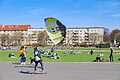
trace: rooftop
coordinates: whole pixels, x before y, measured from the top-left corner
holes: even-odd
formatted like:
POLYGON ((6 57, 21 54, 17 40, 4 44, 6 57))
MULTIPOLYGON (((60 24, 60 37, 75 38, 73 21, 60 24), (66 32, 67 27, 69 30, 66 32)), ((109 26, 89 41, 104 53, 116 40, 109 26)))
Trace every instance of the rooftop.
POLYGON ((0 25, 0 30, 28 30, 30 27, 30 25, 0 25))

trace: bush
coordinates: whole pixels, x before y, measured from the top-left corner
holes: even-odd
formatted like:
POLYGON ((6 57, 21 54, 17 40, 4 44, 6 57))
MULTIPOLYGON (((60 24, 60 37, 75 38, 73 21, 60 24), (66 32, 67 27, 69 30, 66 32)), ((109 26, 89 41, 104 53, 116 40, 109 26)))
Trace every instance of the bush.
POLYGON ((110 44, 108 43, 101 43, 95 46, 98 48, 109 48, 110 46, 110 44))
POLYGON ((40 45, 36 43, 33 43, 32 45, 33 47, 38 46, 40 45))

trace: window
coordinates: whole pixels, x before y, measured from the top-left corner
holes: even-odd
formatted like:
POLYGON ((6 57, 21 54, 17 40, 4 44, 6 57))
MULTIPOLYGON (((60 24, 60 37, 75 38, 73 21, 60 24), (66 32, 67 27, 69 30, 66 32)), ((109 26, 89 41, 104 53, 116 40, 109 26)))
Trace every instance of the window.
POLYGON ((82 33, 79 34, 82 35, 82 33))
POLYGON ((82 32, 82 30, 79 31, 82 32))
POLYGON ((75 30, 75 32, 78 32, 78 30, 75 30))

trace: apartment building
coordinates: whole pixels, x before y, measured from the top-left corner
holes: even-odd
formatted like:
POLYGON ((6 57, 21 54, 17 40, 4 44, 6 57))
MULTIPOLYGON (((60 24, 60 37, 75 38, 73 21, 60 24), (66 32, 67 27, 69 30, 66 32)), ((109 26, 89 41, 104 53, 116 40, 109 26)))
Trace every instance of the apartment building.
POLYGON ((28 33, 28 29, 32 27, 29 25, 0 25, 0 45, 11 45, 22 44, 23 45, 27 43, 28 41, 28 35, 27 37, 28 33))
MULTIPOLYGON (((46 39, 47 38, 48 38, 47 34, 43 34, 39 32, 46 32, 45 29, 41 28, 31 28, 31 26, 29 25, 0 25, 0 46, 1 44, 3 45, 7 45, 9 41, 9 45, 14 44, 19 44, 23 45, 30 44, 30 45, 40 43, 42 43, 37 41, 39 40, 38 39, 40 40, 39 41, 43 41, 44 43, 45 39, 47 42, 45 43, 48 45, 53 45, 53 44, 50 39, 46 39), (2 38, 3 35, 4 37, 3 33, 4 34, 10 37, 8 41, 6 37, 6 40, 5 37, 2 38), (44 38, 44 39, 40 39, 38 38, 44 38)), ((89 45, 98 44, 102 42, 103 42, 104 28, 102 27, 83 27, 79 28, 67 28, 66 31, 66 37, 64 41, 63 40, 64 44, 65 45, 76 45, 87 44, 89 45)))
POLYGON ((68 28, 66 32, 66 35, 65 44, 76 45, 80 45, 85 43, 86 44, 90 45, 94 44, 98 44, 102 42, 103 42, 104 30, 104 28, 102 27, 84 27, 82 28, 68 28))
POLYGON ((28 33, 27 31, 29 42, 28 40, 29 43, 27 44, 31 44, 30 45, 38 43, 38 37, 40 37, 40 32, 44 32, 46 30, 42 28, 32 28, 28 29, 28 33))

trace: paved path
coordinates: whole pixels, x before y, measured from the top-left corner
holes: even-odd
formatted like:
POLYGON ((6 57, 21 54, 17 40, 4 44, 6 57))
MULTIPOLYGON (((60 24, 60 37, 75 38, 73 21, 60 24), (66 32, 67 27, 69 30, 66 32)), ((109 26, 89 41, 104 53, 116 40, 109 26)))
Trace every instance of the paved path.
POLYGON ((120 80, 120 64, 118 63, 61 63, 63 62, 55 63, 44 63, 46 71, 47 71, 47 74, 29 74, 28 71, 33 71, 33 67, 35 66, 31 65, 24 65, 22 66, 17 63, 5 62, 0 62, 0 80, 120 80), (23 73, 20 72, 22 69, 23 73))

